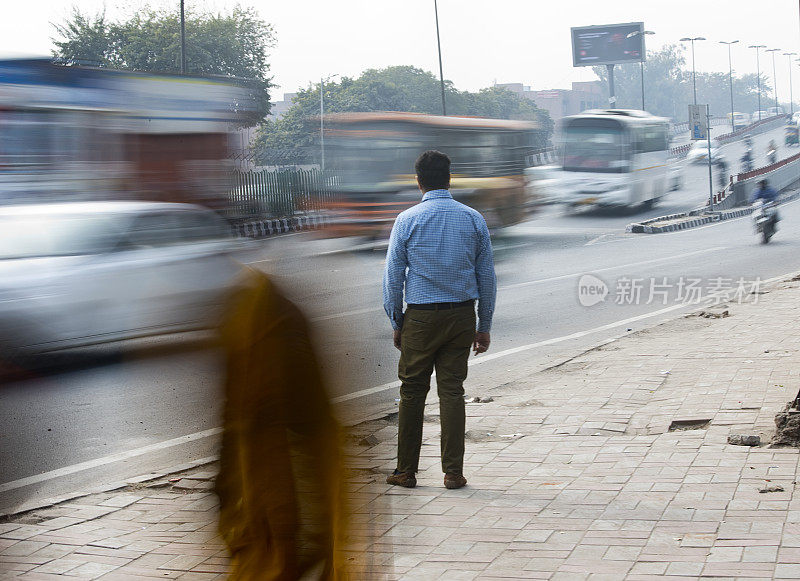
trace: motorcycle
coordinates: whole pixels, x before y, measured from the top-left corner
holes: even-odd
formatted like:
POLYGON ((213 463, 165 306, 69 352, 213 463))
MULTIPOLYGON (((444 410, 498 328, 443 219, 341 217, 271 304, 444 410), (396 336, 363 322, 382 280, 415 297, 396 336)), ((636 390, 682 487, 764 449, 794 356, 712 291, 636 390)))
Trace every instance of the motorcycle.
POLYGON ((741 173, 745 173, 753 170, 753 161, 751 153, 748 149, 741 157, 741 173))
POLYGON ((777 224, 779 220, 777 209, 777 202, 763 202, 763 200, 759 200, 754 203, 753 219, 756 233, 760 235, 763 244, 767 244, 770 240, 777 230, 777 224))
POLYGON ((777 149, 772 148, 767 151, 769 164, 775 164, 777 161, 777 149))

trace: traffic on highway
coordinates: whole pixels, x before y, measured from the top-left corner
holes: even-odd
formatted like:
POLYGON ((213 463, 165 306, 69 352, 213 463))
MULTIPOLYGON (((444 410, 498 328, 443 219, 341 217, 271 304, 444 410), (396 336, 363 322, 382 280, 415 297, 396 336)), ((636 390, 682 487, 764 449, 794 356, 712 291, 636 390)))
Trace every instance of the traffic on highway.
MULTIPOLYGON (((618 338, 705 308, 759 301, 772 283, 800 270, 800 115, 790 94, 778 96, 775 70, 713 73, 695 70, 694 49, 705 37, 674 39, 657 50, 644 47, 645 22, 575 26, 567 39, 576 75, 571 88, 545 89, 509 82, 462 92, 445 79, 439 54, 439 75, 411 66, 364 69, 363 76, 323 77, 279 101, 268 76, 251 77, 206 66, 177 70, 125 69, 123 57, 97 64, 84 55, 0 59, 0 517, 24 512, 52 498, 73 498, 99 487, 218 458, 226 430, 296 423, 277 439, 288 448, 313 429, 301 411, 323 419, 326 429, 407 415, 410 344, 458 309, 472 309, 485 319, 470 326, 457 399, 491 396, 501 375, 506 386, 618 338), (392 274, 400 280, 400 316, 388 308, 392 274), (231 393, 244 384, 253 391, 237 400, 231 393)), ((463 475, 444 470, 446 489, 467 486, 463 475)), ((446 369, 432 359, 422 367, 444 379, 446 369)), ((399 466, 386 482, 409 486, 399 466)))

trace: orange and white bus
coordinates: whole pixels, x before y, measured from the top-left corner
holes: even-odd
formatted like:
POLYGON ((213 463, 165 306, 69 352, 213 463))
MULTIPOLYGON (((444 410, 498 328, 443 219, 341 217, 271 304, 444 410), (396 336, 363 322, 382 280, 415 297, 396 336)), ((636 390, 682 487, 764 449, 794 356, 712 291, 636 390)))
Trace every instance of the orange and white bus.
POLYGON ((449 155, 452 161, 451 191, 456 199, 475 208, 483 214, 490 228, 498 228, 518 223, 526 219, 534 207, 525 192, 524 170, 530 163, 531 153, 546 146, 547 133, 534 122, 468 117, 442 116, 401 112, 334 113, 325 117, 325 139, 329 170, 336 180, 334 201, 328 205, 330 222, 328 233, 341 236, 386 237, 397 214, 421 199, 414 177, 414 161, 420 153, 429 149, 437 149, 449 155))

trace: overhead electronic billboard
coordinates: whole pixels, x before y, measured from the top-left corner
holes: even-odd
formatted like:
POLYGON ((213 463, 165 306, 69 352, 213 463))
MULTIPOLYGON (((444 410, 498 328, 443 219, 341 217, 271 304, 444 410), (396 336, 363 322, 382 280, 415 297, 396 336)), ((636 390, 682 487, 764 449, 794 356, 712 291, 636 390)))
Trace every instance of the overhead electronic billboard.
POLYGON ((581 27, 571 27, 574 67, 586 66, 618 64, 643 61, 645 56, 644 37, 644 26, 642 22, 581 27), (635 32, 640 33, 631 36, 635 32))

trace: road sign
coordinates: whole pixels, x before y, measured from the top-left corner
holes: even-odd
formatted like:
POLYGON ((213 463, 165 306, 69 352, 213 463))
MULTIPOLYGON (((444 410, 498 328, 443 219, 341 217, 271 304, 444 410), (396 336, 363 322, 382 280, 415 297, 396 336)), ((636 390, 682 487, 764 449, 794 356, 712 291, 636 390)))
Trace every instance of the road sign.
POLYGON ((577 27, 571 28, 574 66, 588 66, 618 64, 643 61, 645 57, 644 38, 644 22, 629 23, 597 26, 577 27), (638 35, 629 35, 637 31, 638 35))
POLYGON ((689 104, 688 108, 689 112, 689 120, 690 140, 697 140, 706 139, 708 135, 708 127, 706 111, 707 111, 707 105, 695 105, 689 104))

